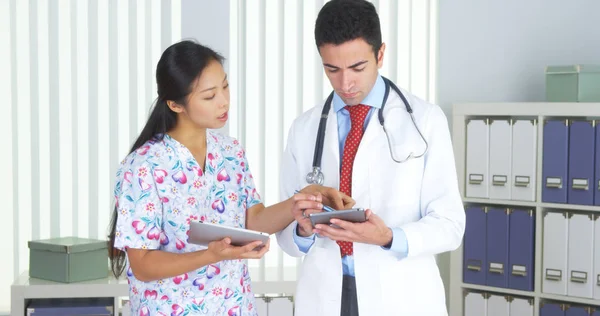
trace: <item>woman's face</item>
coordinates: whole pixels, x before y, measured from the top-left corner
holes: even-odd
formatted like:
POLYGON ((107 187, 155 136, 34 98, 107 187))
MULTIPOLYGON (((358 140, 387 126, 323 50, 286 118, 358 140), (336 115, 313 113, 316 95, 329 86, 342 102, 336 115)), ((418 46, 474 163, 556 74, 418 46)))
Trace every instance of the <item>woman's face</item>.
POLYGON ((230 97, 227 76, 221 64, 214 60, 209 63, 200 76, 192 85, 192 90, 187 99, 187 106, 183 106, 172 104, 171 109, 177 113, 180 123, 189 124, 199 128, 217 129, 223 127, 227 121, 228 115, 230 97))

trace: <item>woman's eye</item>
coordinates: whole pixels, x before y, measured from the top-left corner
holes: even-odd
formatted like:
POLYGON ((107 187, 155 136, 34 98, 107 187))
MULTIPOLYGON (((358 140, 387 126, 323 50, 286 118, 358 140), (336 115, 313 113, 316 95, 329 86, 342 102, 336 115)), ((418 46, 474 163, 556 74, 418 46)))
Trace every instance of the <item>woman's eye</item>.
POLYGON ((205 98, 205 100, 210 100, 214 99, 215 95, 210 96, 212 97, 205 98))

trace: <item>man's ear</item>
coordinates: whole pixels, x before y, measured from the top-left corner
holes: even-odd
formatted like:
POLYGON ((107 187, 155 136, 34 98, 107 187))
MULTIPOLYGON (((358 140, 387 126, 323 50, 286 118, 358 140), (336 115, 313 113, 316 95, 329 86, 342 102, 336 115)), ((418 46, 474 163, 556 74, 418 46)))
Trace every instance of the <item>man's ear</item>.
POLYGON ((171 100, 167 100, 166 102, 168 107, 174 112, 176 113, 180 113, 183 112, 183 107, 175 102, 171 100))
POLYGON ((385 43, 382 43, 378 51, 377 56, 377 64, 378 68, 381 68, 383 64, 384 54, 386 46, 385 43))

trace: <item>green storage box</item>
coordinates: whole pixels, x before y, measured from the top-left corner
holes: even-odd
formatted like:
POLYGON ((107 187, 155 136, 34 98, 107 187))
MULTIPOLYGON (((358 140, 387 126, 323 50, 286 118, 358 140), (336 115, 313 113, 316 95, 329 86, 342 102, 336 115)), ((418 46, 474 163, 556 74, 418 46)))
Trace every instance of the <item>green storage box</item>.
POLYGON ((570 65, 568 66, 548 66, 546 69, 546 100, 549 102, 600 102, 600 65, 570 65))
POLYGON ((59 238, 33 241, 29 241, 28 245, 30 250, 29 271, 29 277, 67 283, 106 278, 108 277, 108 256, 107 241, 74 237, 59 238))

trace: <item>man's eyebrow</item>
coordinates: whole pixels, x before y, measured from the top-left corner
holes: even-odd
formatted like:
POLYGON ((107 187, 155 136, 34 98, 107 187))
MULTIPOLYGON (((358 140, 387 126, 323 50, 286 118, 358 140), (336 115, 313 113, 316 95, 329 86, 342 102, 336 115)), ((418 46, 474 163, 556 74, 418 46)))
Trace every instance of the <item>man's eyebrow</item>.
POLYGON ((367 60, 363 60, 363 61, 358 62, 348 67, 351 68, 356 68, 362 65, 367 63, 368 62, 367 60))
MULTIPOLYGON (((367 60, 363 60, 363 61, 358 62, 348 67, 349 68, 356 68, 368 62, 367 60)), ((339 69, 341 68, 330 64, 324 63, 323 65, 326 67, 334 69, 339 69)))

